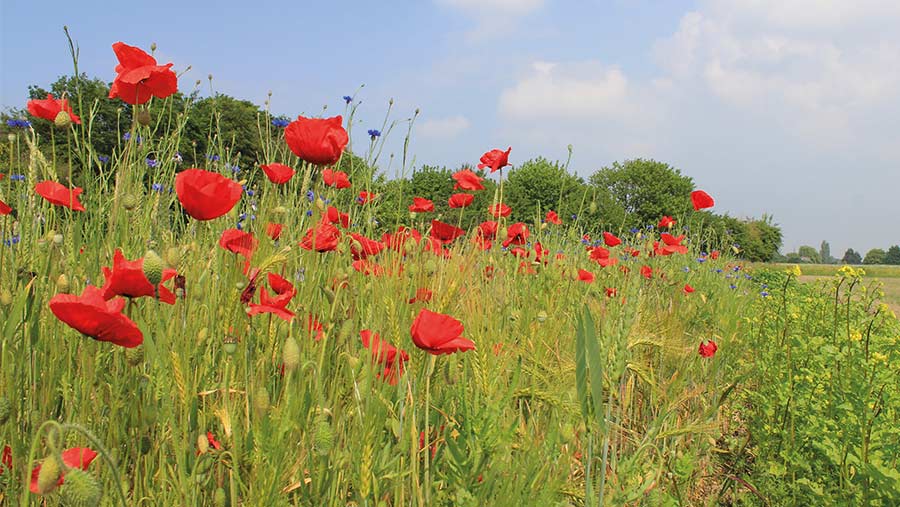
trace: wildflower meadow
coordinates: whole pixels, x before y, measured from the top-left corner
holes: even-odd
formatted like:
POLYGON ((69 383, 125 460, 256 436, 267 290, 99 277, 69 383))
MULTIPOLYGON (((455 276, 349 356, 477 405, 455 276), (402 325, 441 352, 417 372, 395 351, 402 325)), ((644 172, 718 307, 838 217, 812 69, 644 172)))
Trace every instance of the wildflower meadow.
MULTIPOLYGON (((183 506, 725 506, 900 505, 900 322, 864 270, 847 266, 815 283, 801 283, 802 268, 745 262, 747 249, 715 223, 718 203, 699 183, 636 224, 629 209, 613 221, 593 221, 603 203, 590 193, 561 192, 531 200, 523 219, 515 146, 486 146, 477 163, 448 173, 419 171, 406 150, 415 137, 415 116, 367 129, 368 144, 351 144, 359 100, 343 96, 341 113, 280 118, 264 110, 241 132, 259 145, 257 154, 237 152, 238 137, 223 134, 221 110, 199 111, 176 97, 191 87, 150 49, 115 41, 108 55, 108 96, 86 100, 75 41, 68 39, 75 69, 68 92, 22 101, 29 114, 6 121, 0 178, 0 505, 183 506), (401 179, 426 173, 441 200, 387 180, 388 160, 401 179), (388 136, 404 138, 402 154, 381 154, 388 136), (188 121, 203 114, 200 150, 188 121), (117 108, 120 122, 99 121, 101 108, 117 108), (113 144, 99 152, 100 138, 113 144)), ((567 163, 553 169, 568 176, 567 163)))

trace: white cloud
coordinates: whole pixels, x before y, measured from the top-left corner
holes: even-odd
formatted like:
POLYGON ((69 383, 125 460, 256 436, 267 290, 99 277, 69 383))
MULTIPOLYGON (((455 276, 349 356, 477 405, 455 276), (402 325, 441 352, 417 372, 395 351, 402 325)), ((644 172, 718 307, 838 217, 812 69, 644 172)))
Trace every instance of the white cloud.
POLYGON ((474 13, 483 12, 503 13, 513 15, 520 15, 529 13, 543 6, 544 0, 436 0, 440 4, 474 13))
POLYGON ((620 68, 605 66, 595 61, 567 63, 536 61, 531 64, 531 72, 512 86, 502 91, 499 106, 501 114, 514 119, 587 118, 600 116, 619 115, 627 109, 628 81, 620 68))
POLYGON ((456 137, 470 127, 470 121, 465 117, 461 115, 451 116, 451 117, 427 119, 422 122, 415 130, 426 138, 450 139, 456 137))

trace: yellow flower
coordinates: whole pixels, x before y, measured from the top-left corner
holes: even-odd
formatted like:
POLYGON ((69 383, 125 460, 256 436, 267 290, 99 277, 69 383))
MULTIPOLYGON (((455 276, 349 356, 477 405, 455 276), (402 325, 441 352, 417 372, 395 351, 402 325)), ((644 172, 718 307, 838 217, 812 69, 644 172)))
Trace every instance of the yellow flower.
POLYGON ((802 272, 799 266, 795 264, 785 270, 785 273, 789 275, 794 275, 792 276, 798 277, 802 275, 802 272))

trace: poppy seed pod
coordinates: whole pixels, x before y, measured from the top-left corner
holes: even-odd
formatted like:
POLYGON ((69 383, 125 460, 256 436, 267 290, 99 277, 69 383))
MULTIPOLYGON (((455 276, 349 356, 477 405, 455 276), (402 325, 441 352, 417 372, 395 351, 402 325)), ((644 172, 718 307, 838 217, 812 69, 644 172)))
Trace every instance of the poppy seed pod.
POLYGON ((141 108, 136 115, 136 119, 139 124, 143 126, 148 126, 151 122, 151 116, 149 110, 144 108, 141 108))
POLYGON ((300 349, 296 340, 292 337, 288 337, 285 342, 282 352, 282 359, 286 373, 289 374, 293 372, 299 366, 300 360, 300 349))
POLYGON ((55 456, 49 456, 41 464, 40 470, 37 477, 36 487, 37 493, 42 495, 50 492, 56 488, 61 472, 61 467, 59 462, 55 456))
POLYGON ((164 265, 162 258, 153 250, 148 250, 144 255, 143 270, 145 275, 150 284, 154 286, 158 285, 162 280, 164 265))

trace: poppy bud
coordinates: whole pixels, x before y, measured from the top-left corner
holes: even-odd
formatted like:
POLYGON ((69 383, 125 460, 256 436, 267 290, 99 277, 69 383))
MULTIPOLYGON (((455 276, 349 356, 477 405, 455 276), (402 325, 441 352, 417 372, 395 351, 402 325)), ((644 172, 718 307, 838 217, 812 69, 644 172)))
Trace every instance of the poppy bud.
POLYGON ((58 127, 63 128, 68 128, 71 124, 71 119, 69 113, 65 111, 60 111, 56 116, 54 120, 54 124, 58 127))
POLYGON ((548 316, 546 312, 544 311, 540 311, 536 316, 536 320, 541 323, 545 322, 548 316))
POLYGON ((292 337, 288 337, 284 344, 282 358, 285 370, 285 372, 289 374, 295 370, 299 366, 300 358, 300 350, 297 341, 292 337))
POLYGON ((197 438, 197 446, 200 454, 206 453, 209 449, 209 443, 207 435, 201 431, 197 438))
POLYGON ((541 230, 545 230, 548 226, 549 225, 545 222, 542 222, 540 226, 541 230))
POLYGON ((316 422, 313 445, 317 453, 321 456, 326 456, 330 451, 334 442, 334 433, 329 423, 325 417, 319 417, 316 422))
POLYGON ((57 293, 68 293, 70 289, 70 284, 68 278, 65 274, 60 274, 56 281, 57 293))
POLYGON ((596 201, 592 201, 589 206, 589 209, 590 213, 594 213, 597 211, 598 207, 596 201))
POLYGON ((497 234, 497 238, 506 238, 508 235, 508 230, 506 227, 502 227, 498 230, 497 234))
POLYGON ((253 406, 258 418, 264 416, 270 407, 270 399, 268 391, 263 387, 257 388, 253 397, 253 406))
POLYGON ((133 367, 140 365, 143 360, 144 355, 143 346, 137 346, 139 347, 126 348, 125 353, 126 362, 133 367))
POLYGON ((37 492, 42 495, 50 492, 56 488, 61 472, 61 467, 59 462, 55 456, 50 456, 43 461, 37 478, 37 492))
POLYGON ((5 306, 9 306, 12 302, 12 296, 8 289, 4 289, 0 291, 0 304, 5 306))
POLYGON ((62 244, 64 239, 62 235, 57 233, 52 236, 52 241, 54 245, 58 246, 62 244))
POLYGON ((148 126, 151 122, 151 116, 149 110, 143 108, 138 111, 136 118, 138 123, 143 126, 148 126))
POLYGON ((74 468, 67 471, 65 475, 65 484, 64 491, 67 499, 71 504, 78 505, 97 505, 102 495, 102 490, 97 480, 90 474, 78 468, 74 468))
POLYGON ((225 490, 221 487, 220 487, 215 490, 214 495, 213 502, 215 507, 225 507, 227 503, 226 500, 226 494, 225 490))
POLYGON ((151 42, 150 48, 151 52, 155 52, 157 48, 157 45, 154 41, 152 44, 151 42))
POLYGON ((226 336, 223 342, 223 349, 225 353, 229 355, 233 355, 236 351, 238 341, 236 337, 232 336, 226 336))
POLYGON ((123 196, 121 201, 122 205, 125 209, 130 211, 134 209, 138 206, 138 201, 136 197, 130 194, 127 194, 123 196))
POLYGON ((273 215, 283 216, 287 214, 288 213, 288 209, 286 207, 282 206, 276 206, 272 211, 273 215))
POLYGON ((7 136, 8 141, 11 143, 15 142, 16 139, 16 135, 12 133, 9 133, 7 136))
POLYGON ((145 253, 143 267, 144 274, 151 285, 156 286, 161 282, 163 269, 164 267, 162 258, 153 250, 149 250, 145 253))
POLYGON ((165 260, 167 265, 172 268, 177 270, 180 263, 180 249, 173 247, 171 247, 166 250, 165 255, 165 260))
POLYGON ((11 413, 11 404, 9 400, 4 397, 0 397, 0 425, 4 425, 9 418, 11 413))
POLYGON ((315 201, 315 205, 318 210, 322 212, 326 211, 326 204, 322 198, 321 197, 317 197, 315 201))

